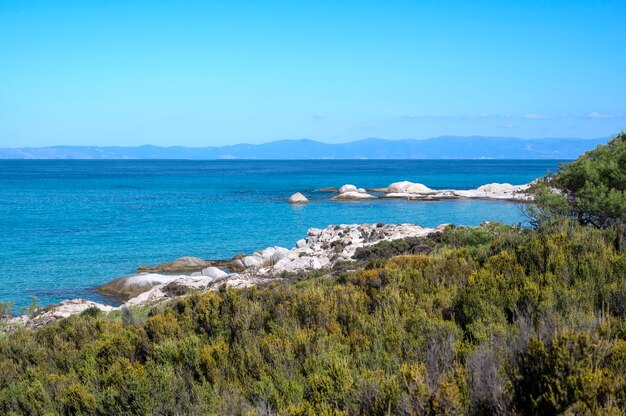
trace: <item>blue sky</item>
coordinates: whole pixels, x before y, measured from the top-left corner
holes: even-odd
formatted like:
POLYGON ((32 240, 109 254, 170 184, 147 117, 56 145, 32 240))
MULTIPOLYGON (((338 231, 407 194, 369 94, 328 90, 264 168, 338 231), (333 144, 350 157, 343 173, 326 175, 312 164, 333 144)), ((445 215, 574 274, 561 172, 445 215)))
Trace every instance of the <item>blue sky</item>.
POLYGON ((528 137, 599 137, 613 134, 626 127, 626 1, 449 2, 407 1, 230 2, 222 1, 75 1, 0 0, 0 147, 66 145, 138 145, 142 144, 202 146, 301 138, 340 142, 371 137, 394 139, 431 137, 442 135, 482 135, 528 137))

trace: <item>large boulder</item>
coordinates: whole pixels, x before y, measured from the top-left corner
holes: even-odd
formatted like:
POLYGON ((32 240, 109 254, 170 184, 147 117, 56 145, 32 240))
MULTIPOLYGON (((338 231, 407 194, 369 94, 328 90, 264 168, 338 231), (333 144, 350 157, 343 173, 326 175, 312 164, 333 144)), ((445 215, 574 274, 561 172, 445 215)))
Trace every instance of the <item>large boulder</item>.
POLYGON ((173 261, 153 266, 142 266, 137 269, 137 273, 176 273, 200 271, 205 268, 211 266, 212 262, 195 257, 185 256, 173 261))
POLYGON ((215 279, 222 278, 228 276, 228 273, 227 273, 220 269, 216 267, 209 267, 202 270, 201 275, 215 279))
POLYGON ((350 184, 346 184, 342 186, 338 189, 339 194, 343 194, 349 192, 358 192, 358 190, 356 186, 350 184))
POLYGON ((292 204, 304 204, 309 202, 309 201, 302 193, 298 192, 294 194, 289 198, 288 202, 292 204))
POLYGON ((260 256, 252 255, 254 256, 248 256, 244 257, 240 260, 244 268, 259 268, 263 266, 264 265, 264 261, 262 257, 260 256))
POLYGON ((390 184, 387 188, 386 192, 390 194, 431 194, 436 192, 424 185, 419 183, 415 183, 408 181, 402 181, 390 184))
POLYGON ((177 275, 165 275, 150 273, 143 273, 137 275, 118 278, 96 288, 97 292, 104 294, 120 297, 125 299, 129 299, 149 290, 155 286, 169 283, 187 276, 177 275))

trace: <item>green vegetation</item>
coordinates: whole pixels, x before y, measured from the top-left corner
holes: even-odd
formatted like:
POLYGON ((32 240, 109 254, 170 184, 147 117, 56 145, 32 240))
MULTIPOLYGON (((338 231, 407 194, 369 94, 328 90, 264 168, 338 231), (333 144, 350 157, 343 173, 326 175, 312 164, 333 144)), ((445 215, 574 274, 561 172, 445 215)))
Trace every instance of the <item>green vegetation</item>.
POLYGON ((606 145, 585 153, 574 162, 562 165, 556 173, 547 177, 544 184, 539 186, 537 197, 537 217, 541 220, 555 216, 563 216, 571 218, 584 225, 592 225, 598 227, 605 227, 625 224, 626 218, 626 132, 621 132, 606 145), (558 192, 552 192, 555 188, 558 192))
MULTIPOLYGON (((109 415, 131 414, 358 415, 504 415, 626 415, 626 251, 623 244, 626 213, 626 136, 623 132, 604 147, 600 147, 561 169, 538 186, 538 198, 533 213, 538 220, 533 230, 488 223, 476 228, 447 228, 443 233, 420 238, 383 243, 356 251, 356 263, 340 263, 333 269, 298 275, 285 275, 283 282, 248 289, 192 294, 169 304, 118 311, 105 315, 95 308, 36 330, 18 329, 0 338, 0 414, 86 414, 109 415)), ((0 318, 10 314, 13 306, 0 304, 0 318)))
POLYGON ((292 414, 297 415, 384 414, 623 414, 626 404, 626 254, 614 246, 614 231, 561 222, 527 230, 495 224, 466 229, 450 227, 442 235, 395 244, 393 257, 383 258, 388 245, 376 247, 376 260, 355 271, 272 284, 266 287, 190 295, 166 306, 117 312, 108 316, 90 310, 35 331, 20 329, 0 340, 0 414, 292 414), (428 254, 397 253, 397 246, 412 251, 414 246, 428 247, 428 254))

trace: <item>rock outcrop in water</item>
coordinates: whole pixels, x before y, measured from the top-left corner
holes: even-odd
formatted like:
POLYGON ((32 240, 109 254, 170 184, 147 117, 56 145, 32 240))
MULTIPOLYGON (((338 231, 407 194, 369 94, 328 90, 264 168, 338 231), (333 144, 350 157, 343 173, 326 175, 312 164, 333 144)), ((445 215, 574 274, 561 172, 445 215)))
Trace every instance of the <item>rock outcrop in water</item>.
POLYGON ((300 192, 296 192, 289 198, 288 202, 292 204, 304 204, 309 202, 308 198, 307 198, 301 193, 300 192))
POLYGON ((390 184, 387 188, 386 191, 387 196, 396 195, 402 196, 407 195, 411 196, 414 195, 429 195, 434 194, 437 192, 420 183, 415 183, 407 181, 403 181, 390 184))
MULTIPOLYGON (((339 188, 339 194, 330 198, 333 200, 368 200, 380 198, 391 199, 402 199, 412 201, 428 201, 448 199, 480 199, 503 200, 522 202, 533 201, 533 195, 529 191, 532 184, 514 185, 506 183, 493 183, 481 186, 475 189, 465 190, 456 190, 452 189, 444 190, 434 190, 423 184, 406 181, 392 183, 387 188, 371 188, 367 191, 362 188, 357 188, 353 185, 345 185, 339 188), (368 193, 368 191, 372 193, 381 194, 380 196, 375 196, 368 193)), ((325 189, 333 190, 336 188, 322 188, 325 189)))
POLYGON ((330 199, 337 200, 358 200, 375 199, 376 197, 368 194, 364 188, 358 188, 353 185, 347 184, 340 187, 338 191, 339 194, 330 199))
POLYGON ((142 266, 137 269, 137 272, 142 273, 173 273, 199 271, 213 264, 209 261, 197 257, 185 256, 187 257, 182 257, 171 262, 161 264, 154 266, 142 266))

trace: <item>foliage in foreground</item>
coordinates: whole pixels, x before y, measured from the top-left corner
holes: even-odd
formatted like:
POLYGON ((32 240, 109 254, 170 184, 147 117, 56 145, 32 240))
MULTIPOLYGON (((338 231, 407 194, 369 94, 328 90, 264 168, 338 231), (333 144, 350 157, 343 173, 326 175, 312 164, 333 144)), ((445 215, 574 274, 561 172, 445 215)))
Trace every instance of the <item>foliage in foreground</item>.
POLYGON ((5 414, 291 414, 295 415, 402 414, 406 415, 513 414, 624 414, 626 407, 626 254, 615 248, 612 231, 567 224, 545 226, 531 231, 492 224, 475 229, 448 229, 444 235, 424 240, 417 246, 428 247, 427 254, 411 254, 382 259, 389 247, 379 247, 367 267, 332 278, 317 278, 259 288, 192 295, 146 314, 125 311, 109 317, 91 312, 56 322, 39 331, 19 330, 0 340, 0 413, 5 414))

